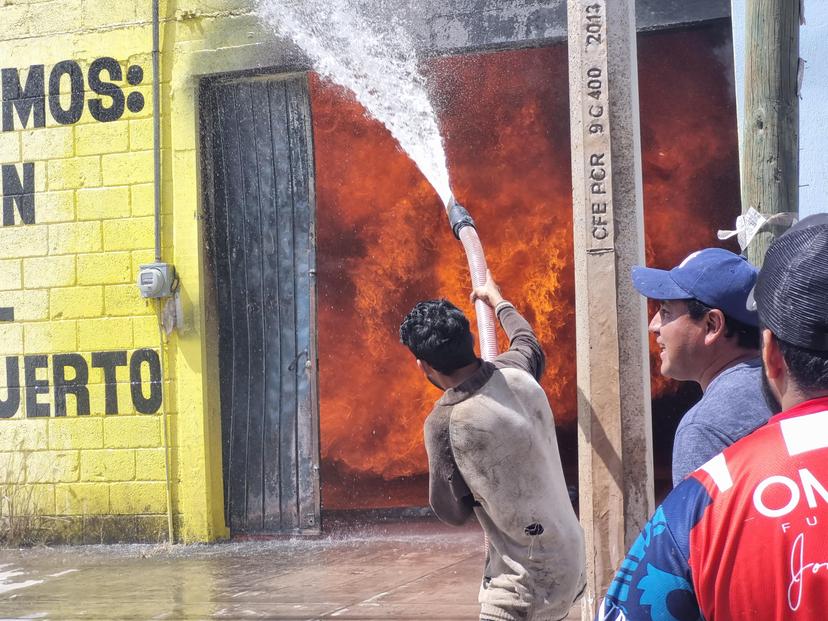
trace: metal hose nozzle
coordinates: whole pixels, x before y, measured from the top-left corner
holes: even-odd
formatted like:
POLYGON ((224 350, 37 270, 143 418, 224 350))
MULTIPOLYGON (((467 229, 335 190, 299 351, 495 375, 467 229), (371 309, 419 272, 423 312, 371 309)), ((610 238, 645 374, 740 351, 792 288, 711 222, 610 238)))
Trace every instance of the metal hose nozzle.
POLYGON ((447 208, 450 225, 455 236, 459 241, 460 237, 460 230, 466 226, 470 226, 476 228, 474 221, 467 210, 457 202, 455 198, 452 195, 447 208))

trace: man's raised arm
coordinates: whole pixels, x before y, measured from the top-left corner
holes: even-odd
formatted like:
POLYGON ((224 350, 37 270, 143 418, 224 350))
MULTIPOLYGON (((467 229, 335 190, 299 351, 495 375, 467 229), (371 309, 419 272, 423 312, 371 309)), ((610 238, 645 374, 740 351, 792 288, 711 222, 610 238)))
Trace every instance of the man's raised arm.
POLYGON ((510 340, 509 350, 499 355, 493 362, 499 367, 509 367, 520 368, 528 372, 538 381, 542 375, 545 367, 545 356, 538 340, 530 325, 518 312, 512 304, 504 299, 492 277, 491 272, 487 270, 487 281, 482 287, 475 288, 471 295, 472 301, 481 300, 493 308, 497 317, 510 340))

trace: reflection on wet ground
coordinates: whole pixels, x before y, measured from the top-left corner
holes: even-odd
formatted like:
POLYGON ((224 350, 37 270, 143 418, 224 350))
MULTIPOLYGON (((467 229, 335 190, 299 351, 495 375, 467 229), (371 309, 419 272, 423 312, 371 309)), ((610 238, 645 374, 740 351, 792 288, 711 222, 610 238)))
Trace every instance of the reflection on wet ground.
MULTIPOLYGON (((400 619, 467 620, 478 618, 477 593, 483 562, 482 533, 476 525, 455 530, 430 521, 345 530, 316 539, 249 541, 207 545, 175 546, 121 545, 0 550, 0 620, 11 619, 349 619, 400 619)), ((581 618, 573 610, 570 619, 581 618)))

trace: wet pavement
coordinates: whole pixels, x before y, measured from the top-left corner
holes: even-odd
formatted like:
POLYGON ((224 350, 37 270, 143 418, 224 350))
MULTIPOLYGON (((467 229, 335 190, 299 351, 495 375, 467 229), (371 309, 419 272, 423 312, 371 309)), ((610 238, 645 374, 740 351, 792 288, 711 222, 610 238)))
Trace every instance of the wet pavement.
MULTIPOLYGON (((236 542, 192 546, 144 545, 90 546, 0 550, 0 619, 292 619, 391 619, 472 620, 478 617, 477 592, 483 564, 483 537, 477 525, 457 530, 431 522, 342 529, 319 538, 236 542)), ((568 619, 580 619, 579 611, 575 608, 568 619)))

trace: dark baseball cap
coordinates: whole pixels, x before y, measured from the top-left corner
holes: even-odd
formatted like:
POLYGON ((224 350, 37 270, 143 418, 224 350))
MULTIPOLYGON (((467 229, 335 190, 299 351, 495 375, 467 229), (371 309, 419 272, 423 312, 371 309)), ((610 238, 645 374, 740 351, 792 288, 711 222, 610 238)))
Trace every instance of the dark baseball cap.
POLYGON ((747 299, 756 282, 758 270, 743 257, 721 248, 709 248, 692 253, 678 266, 670 270, 641 267, 633 267, 632 272, 633 285, 640 293, 648 298, 660 300, 684 300, 695 299, 710 307, 721 310, 725 315, 751 326, 758 326, 757 313, 747 307, 747 299))
POLYGON ((784 342, 811 350, 828 351, 828 214, 822 213, 804 218, 773 242, 768 249, 754 290, 748 300, 748 309, 756 309, 762 324, 784 342))

